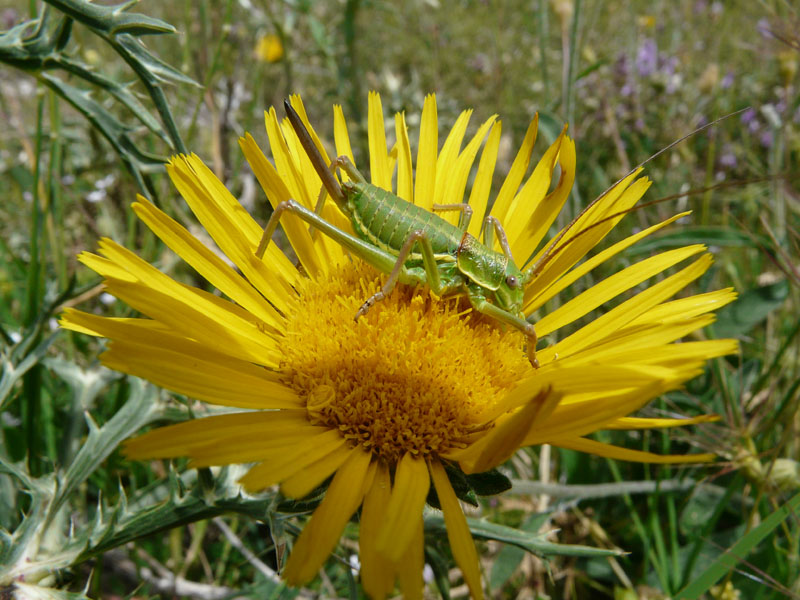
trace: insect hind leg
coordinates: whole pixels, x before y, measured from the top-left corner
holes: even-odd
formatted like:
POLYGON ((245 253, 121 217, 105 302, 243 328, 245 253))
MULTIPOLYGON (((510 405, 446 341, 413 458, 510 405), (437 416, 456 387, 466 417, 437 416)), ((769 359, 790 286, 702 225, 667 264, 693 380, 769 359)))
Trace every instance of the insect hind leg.
POLYGON ((402 246, 387 280, 379 291, 365 301, 355 315, 355 320, 366 314, 373 305, 386 297, 393 290, 402 274, 409 275, 405 265, 407 259, 415 245, 419 245, 421 251, 425 273, 425 279, 420 278, 419 283, 427 283, 431 289, 437 296, 452 290, 453 286, 461 282, 454 282, 449 285, 443 285, 431 244, 426 232, 422 230, 414 230, 409 235, 402 246))
POLYGON ((453 204, 433 204, 432 208, 434 212, 439 211, 441 212, 446 211, 460 211, 459 219, 457 227, 462 231, 466 231, 473 215, 473 210, 469 204, 465 203, 457 203, 453 204))

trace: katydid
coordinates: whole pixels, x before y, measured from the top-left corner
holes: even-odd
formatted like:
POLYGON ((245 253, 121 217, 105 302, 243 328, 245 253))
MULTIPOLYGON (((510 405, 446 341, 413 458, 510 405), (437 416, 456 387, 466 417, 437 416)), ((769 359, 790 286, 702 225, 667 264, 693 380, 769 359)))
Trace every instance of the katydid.
POLYGON ((522 309, 525 284, 535 275, 533 266, 523 272, 516 266, 503 227, 496 218, 488 216, 483 223, 483 244, 466 231, 472 214, 468 204, 434 205, 432 213, 368 182, 346 156, 340 156, 327 165, 295 110, 285 101, 287 116, 303 147, 323 183, 319 199, 313 212, 291 198, 278 204, 268 222, 256 252, 257 257, 262 258, 281 217, 287 211, 296 215, 377 269, 389 275, 381 290, 366 300, 354 316, 356 320, 389 294, 398 282, 412 285, 427 284, 436 296, 465 294, 474 310, 520 330, 527 338, 527 355, 532 366, 537 367, 536 350, 537 338, 534 325, 528 322, 522 309), (337 228, 322 218, 321 214, 327 191, 338 207, 351 221, 355 235, 337 228), (460 211, 459 224, 454 226, 436 214, 441 211, 460 211), (340 183, 336 175, 337 168, 343 170, 350 179, 340 183), (492 250, 495 234, 503 252, 492 250))

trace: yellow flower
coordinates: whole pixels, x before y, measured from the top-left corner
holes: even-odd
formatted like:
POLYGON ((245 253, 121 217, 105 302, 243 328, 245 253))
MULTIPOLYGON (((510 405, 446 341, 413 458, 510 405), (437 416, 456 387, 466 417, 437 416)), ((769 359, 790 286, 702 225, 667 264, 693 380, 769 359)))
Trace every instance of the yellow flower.
MULTIPOLYGON (((352 318, 363 301, 380 288, 386 277, 350 256, 343 247, 287 213, 281 223, 299 262, 297 266, 272 243, 261 260, 255 255, 263 227, 257 224, 197 156, 175 156, 168 166, 169 176, 233 268, 143 197, 133 207, 139 218, 223 296, 178 283, 111 240, 100 241, 100 256, 83 252, 81 261, 105 277, 106 290, 148 317, 129 319, 105 318, 70 309, 61 317, 63 327, 111 339, 103 363, 198 400, 250 410, 204 418, 154 430, 126 443, 125 452, 136 459, 189 456, 193 467, 253 462, 240 484, 253 493, 277 484, 284 495, 300 499, 333 476, 325 496, 294 545, 282 576, 292 585, 311 580, 334 548, 347 522, 360 507, 361 582, 368 596, 381 599, 392 592, 396 579, 408 598, 422 597, 423 511, 431 481, 442 509, 452 552, 474 597, 482 596, 476 548, 445 467, 475 474, 498 466, 521 447, 544 443, 619 459, 658 463, 708 461, 712 455, 663 456, 611 446, 585 437, 598 430, 661 427, 696 423, 709 419, 646 419, 626 416, 699 373, 705 360, 737 351, 734 340, 675 342, 713 321, 713 311, 734 298, 731 289, 669 300, 712 263, 702 244, 666 251, 615 273, 538 319, 535 329, 553 343, 538 350, 539 369, 527 362, 522 335, 472 311, 464 297, 435 298, 426 290, 400 286, 357 321, 352 318), (575 323, 623 293, 627 296, 614 308, 578 327, 575 323), (626 293, 690 257, 693 261, 635 294, 626 293)), ((570 192, 576 169, 575 143, 563 131, 526 179, 537 130, 535 117, 489 213, 503 222, 514 257, 539 266, 525 293, 525 314, 533 314, 580 277, 648 235, 675 221, 680 214, 586 257, 644 193, 650 182, 631 173, 579 216, 574 225, 542 244, 570 192)), ((403 113, 395 116, 396 144, 388 150, 380 97, 369 96, 369 168, 372 183, 430 210, 435 203, 460 201, 482 143, 483 148, 468 200, 475 213, 468 230, 478 236, 487 207, 501 134, 501 124, 493 115, 462 148, 471 111, 462 112, 439 151, 435 97, 425 99, 415 169, 403 113)), ((291 197, 312 209, 321 184, 291 127, 270 109, 265 121, 274 163, 268 161, 249 134, 239 142, 273 207, 291 197)), ((353 157, 342 110, 335 106, 334 131, 337 154, 353 157)), ((352 231, 349 220, 329 201, 322 215, 342 230, 352 231)), ((293 105, 308 124, 300 98, 292 98, 293 105)))
POLYGON ((274 63, 280 61, 284 53, 283 46, 279 37, 273 34, 269 34, 260 37, 257 41, 255 51, 255 57, 264 62, 274 63))

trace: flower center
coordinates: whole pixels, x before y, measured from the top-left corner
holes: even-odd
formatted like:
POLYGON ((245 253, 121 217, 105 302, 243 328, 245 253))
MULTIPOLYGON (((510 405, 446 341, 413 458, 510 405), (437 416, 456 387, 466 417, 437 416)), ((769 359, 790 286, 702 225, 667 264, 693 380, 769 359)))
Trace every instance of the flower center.
POLYGON ((421 457, 464 446, 469 434, 486 424, 480 422, 480 414, 502 398, 531 367, 524 352, 523 335, 471 310, 465 297, 434 298, 427 289, 398 284, 388 297, 374 305, 367 314, 354 322, 356 311, 383 283, 386 277, 360 261, 332 267, 329 277, 304 281, 294 314, 288 320, 282 368, 288 384, 305 400, 310 422, 337 429, 346 438, 393 463, 408 451, 421 457))

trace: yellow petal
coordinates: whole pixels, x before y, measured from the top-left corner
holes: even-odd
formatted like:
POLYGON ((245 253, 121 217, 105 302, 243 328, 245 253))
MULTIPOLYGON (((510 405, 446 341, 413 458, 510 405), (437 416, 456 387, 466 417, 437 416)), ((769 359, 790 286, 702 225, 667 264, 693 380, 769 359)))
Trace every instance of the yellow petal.
POLYGON ((484 472, 495 467, 509 459, 522 445, 529 432, 539 420, 546 420, 549 415, 557 406, 561 399, 561 394, 548 388, 529 401, 523 408, 514 414, 498 420, 494 428, 479 440, 462 451, 454 452, 447 457, 458 461, 465 473, 475 473, 484 472))
POLYGON ((368 105, 368 134, 370 163, 371 183, 388 191, 392 192, 392 175, 389 164, 381 100, 378 92, 370 91, 368 105))
POLYGON ((361 514, 359 538, 359 552, 361 567, 360 575, 362 587, 368 596, 376 600, 383 600, 392 590, 394 582, 396 567, 377 551, 377 541, 386 518, 386 512, 391 494, 391 482, 388 469, 383 462, 378 462, 375 476, 371 485, 365 496, 361 514))
POLYGON ((264 299, 278 295, 277 303, 284 299, 283 294, 274 289, 264 289, 265 296, 260 293, 184 228, 140 195, 139 201, 133 204, 134 212, 164 243, 189 264, 212 285, 248 311, 273 327, 283 329, 284 320, 271 304, 264 299))
POLYGON ((624 355, 632 356, 638 363, 643 354, 658 349, 663 346, 680 339, 695 331, 711 324, 714 320, 714 315, 707 314, 681 321, 676 321, 669 323, 657 323, 646 325, 633 325, 623 328, 599 342, 590 349, 575 358, 579 361, 591 361, 602 355, 610 362, 617 360, 624 355))
MULTIPOLYGON (((324 188, 314 166, 302 145, 296 132, 287 118, 282 121, 281 125, 290 153, 302 176, 311 203, 314 210, 320 193, 324 188)), ((300 95, 289 96, 292 106, 298 114, 322 159, 326 166, 330 165, 331 161, 322 143, 308 119, 300 95)), ((344 255, 344 250, 336 241, 325 235, 318 234, 313 237, 315 247, 319 256, 327 263, 341 260, 344 255)), ((341 213, 326 191, 326 201, 321 214, 324 219, 339 229, 349 230, 349 220, 341 213)))
POLYGON ((606 429, 622 430, 645 429, 688 426, 698 424, 718 421, 721 417, 718 415, 709 414, 707 415, 701 415, 691 418, 652 418, 622 417, 607 425, 606 429))
POLYGON ((339 468, 353 451, 344 444, 336 450, 304 468, 285 480, 281 484, 281 491, 285 496, 298 499, 306 496, 339 468))
POLYGON ((734 339, 699 341, 665 345, 660 347, 644 350, 630 350, 615 356, 615 360, 626 360, 633 365, 646 365, 677 369, 692 367, 700 373, 703 364, 709 359, 736 353, 740 350, 738 341, 734 339))
POLYGON ((554 440, 550 443, 559 447, 619 460, 623 460, 644 463, 667 464, 701 463, 714 461, 716 456, 710 453, 702 454, 676 455, 660 455, 648 452, 627 449, 584 438, 576 438, 574 439, 562 439, 554 440))
POLYGON ((247 360, 242 360, 226 354, 224 346, 203 344, 179 334, 166 325, 150 319, 130 318, 113 318, 103 317, 68 308, 62 313, 61 325, 68 329, 112 340, 119 339, 131 343, 166 349, 207 362, 211 362, 243 374, 248 377, 256 376, 269 383, 282 383, 282 377, 278 372, 260 367, 247 360))
POLYGON ((445 199, 445 191, 446 185, 452 176, 465 132, 473 111, 471 109, 463 111, 456 120, 444 143, 437 159, 436 170, 437 176, 434 187, 434 203, 440 204, 458 202, 452 197, 445 199))
POLYGON ((619 391, 582 398, 581 401, 562 402, 548 419, 538 422, 529 431, 522 445, 534 445, 555 438, 576 438, 606 427, 608 423, 627 415, 639 409, 653 398, 675 386, 669 386, 659 381, 654 381, 647 385, 632 389, 620 389, 619 391))
POLYGON ((568 287, 581 277, 609 259, 646 237, 690 213, 689 211, 678 214, 657 224, 628 237, 589 258, 560 278, 536 297, 535 301, 527 302, 524 310, 529 314, 536 310, 543 304, 568 287))
POLYGON ((279 456, 275 456, 274 460, 256 465, 238 482, 251 492, 259 491, 290 477, 312 463, 335 451, 347 442, 339 435, 338 431, 316 427, 312 429, 315 437, 304 440, 293 448, 287 449, 279 456))
MULTIPOLYGON (((212 434, 206 442, 193 447, 190 453, 189 467, 194 468, 228 464, 260 462, 271 467, 273 473, 283 468, 288 456, 296 456, 306 444, 326 443, 333 453, 338 450, 330 431, 305 423, 284 434, 269 435, 270 429, 259 430, 254 428, 250 432, 224 437, 216 437, 212 434)), ((251 485, 247 484, 246 489, 256 491, 251 485)), ((294 474, 294 465, 289 467, 294 474)))
POLYGON ((562 403, 569 402, 583 394, 590 397, 631 387, 637 387, 650 384, 654 376, 650 368, 632 365, 599 363, 591 363, 574 365, 569 361, 560 361, 544 363, 541 368, 529 376, 522 378, 514 389, 493 407, 481 413, 481 421, 491 420, 527 404, 550 386, 563 394, 562 403))
POLYGON ((434 202, 434 196, 438 147, 438 123, 436 101, 434 93, 425 97, 421 118, 419 140, 416 161, 416 172, 414 192, 414 203, 430 211, 434 202))
POLYGON ((397 153, 398 157, 397 162, 398 167, 397 172, 397 196, 409 202, 413 202, 413 169, 410 145, 404 114, 403 112, 395 114, 395 126, 397 141, 397 153))
POLYGON ((415 531, 413 538, 406 549, 397 566, 399 585, 405 600, 422 600, 424 587, 423 573, 424 563, 424 532, 422 515, 420 515, 414 527, 415 531))
MULTIPOLYGON (((437 171, 441 173, 449 173, 444 185, 444 191, 441 199, 441 203, 454 203, 459 204, 465 202, 465 191, 468 178, 478 150, 487 132, 494 122, 496 116, 495 114, 481 125, 476 133, 458 156, 453 166, 446 170, 442 170, 437 165, 437 171)), ((441 214, 452 224, 457 224, 460 214, 459 212, 454 211, 441 214)))
POLYGON ((574 141, 565 135, 565 129, 537 165, 533 173, 515 199, 506 218, 508 225, 506 229, 512 251, 520 264, 525 264, 546 234, 560 212, 572 188, 576 172, 576 155, 574 141), (558 183, 553 191, 547 195, 557 157, 561 172, 558 183))
POLYGON ((443 513, 449 542, 451 550, 469 588, 472 598, 479 599, 483 597, 477 552, 463 512, 442 465, 436 460, 431 460, 430 465, 430 472, 443 513))
MULTIPOLYGON (((355 166, 355 161, 351 146, 343 111, 340 105, 334 105, 334 134, 337 156, 346 156, 355 166)), ((350 179, 344 172, 340 172, 341 178, 345 181, 350 179)))
POLYGON ((536 255, 532 261, 536 275, 526 289, 525 300, 526 307, 533 303, 537 297, 581 259, 605 237, 624 216, 624 212, 635 204, 649 187, 650 182, 644 178, 631 183, 639 171, 635 171, 585 210, 575 221, 564 229, 536 255))
MULTIPOLYGON (((289 200, 292 196, 284 181, 260 150, 251 136, 239 139, 243 153, 265 193, 273 209, 280 203, 289 200)), ((305 223, 293 215, 287 214, 280 219, 282 227, 305 271, 312 277, 316 277, 325 271, 317 254, 305 223)), ((272 136, 278 136, 282 142, 286 156, 288 155, 282 135, 277 130, 272 136)), ((272 123, 274 115, 266 117, 271 128, 278 129, 277 123, 272 123)), ((273 242, 267 249, 275 246, 273 242)), ((253 247, 254 253, 258 242, 253 247)), ((277 152, 273 145, 273 153, 277 152)))
POLYGON ((737 295, 732 287, 706 293, 693 295, 689 297, 663 303, 651 309, 633 321, 629 325, 634 326, 644 323, 666 323, 678 320, 684 320, 716 310, 736 299, 737 295))
POLYGON ((469 233, 476 237, 480 234, 492 185, 493 176, 501 137, 501 121, 496 121, 492 127, 483 150, 470 195, 469 203, 473 211, 473 218, 468 229, 469 233))
POLYGON ((145 285, 109 280, 106 285, 108 292, 144 314, 165 324, 184 336, 210 346, 221 348, 231 356, 266 366, 277 367, 280 356, 277 342, 254 323, 245 320, 232 304, 221 299, 212 300, 199 290, 174 284, 176 288, 170 293, 163 293, 145 285))
POLYGON ((190 455, 193 449, 206 444, 217 436, 224 437, 240 435, 257 430, 265 436, 286 439, 289 434, 296 437, 295 431, 308 424, 305 409, 292 410, 241 412, 194 419, 189 421, 156 429, 124 442, 123 451, 127 457, 140 459, 151 458, 170 458, 190 455))
POLYGON ((192 398, 219 405, 243 408, 266 409, 294 408, 300 405, 300 400, 291 389, 262 375, 267 370, 245 362, 236 367, 225 366, 213 360, 204 360, 194 355, 149 344, 136 344, 126 340, 115 340, 101 358, 103 364, 109 368, 146 379, 157 385, 192 398))
MULTIPOLYGON (((132 282, 136 282, 139 280, 121 266, 112 261, 89 252, 81 252, 78 256, 78 260, 83 264, 105 278, 111 278, 123 281, 132 282)), ((111 242, 106 238, 101 238, 99 242, 111 242)))
POLYGON ((224 254, 229 257, 256 288, 269 292, 279 309, 284 310, 286 299, 294 296, 292 286, 299 280, 297 270, 281 251, 274 245, 267 249, 264 261, 269 267, 256 260, 253 253, 262 235, 262 229, 207 166, 196 155, 173 157, 166 169, 173 182, 203 226, 224 254), (279 289, 284 291, 279 296, 279 289))
POLYGON ((323 500, 297 539, 283 571, 283 577, 288 585, 297 586, 310 580, 322 566, 325 560, 334 549, 348 520, 361 504, 371 471, 370 467, 371 455, 355 447, 351 452, 351 456, 337 472, 327 491, 323 500))
POLYGON ((712 258, 709 254, 705 254, 689 266, 669 277, 657 283, 611 310, 548 349, 563 358, 580 350, 589 347, 605 336, 622 327, 652 307, 667 299, 704 273, 711 266, 712 258))
POLYGON ((689 257, 705 250, 705 246, 697 244, 672 250, 647 258, 608 277, 545 316, 536 323, 536 331, 539 336, 543 336, 579 319, 601 305, 650 278, 664 271, 689 257))
POLYGON ((538 112, 529 126, 523 141, 506 178, 499 192, 491 213, 495 217, 499 219, 501 223, 505 223, 507 212, 527 171, 530 159, 537 136, 538 126, 538 112))
POLYGON ((429 478, 428 471, 425 461, 407 452, 400 460, 397 466, 390 500, 386 510, 385 521, 377 543, 378 551, 392 562, 398 562, 414 536, 416 523, 420 519, 429 487, 429 478))

